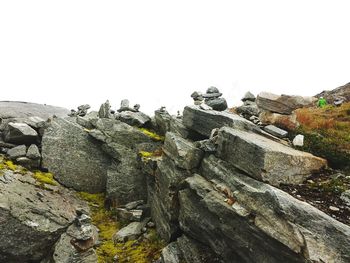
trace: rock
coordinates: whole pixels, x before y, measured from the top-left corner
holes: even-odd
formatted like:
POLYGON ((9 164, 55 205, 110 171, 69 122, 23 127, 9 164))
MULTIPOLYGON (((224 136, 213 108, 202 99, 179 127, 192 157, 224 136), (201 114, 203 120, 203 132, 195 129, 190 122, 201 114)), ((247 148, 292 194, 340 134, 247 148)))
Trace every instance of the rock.
POLYGON ((98 117, 101 118, 109 118, 111 117, 110 110, 111 107, 109 101, 107 100, 106 102, 101 105, 98 113, 98 117))
POLYGON ((243 105, 236 108, 236 112, 239 114, 240 114, 246 118, 247 119, 248 119, 252 116, 258 116, 260 112, 260 111, 256 104, 254 103, 252 103, 248 105, 243 105))
POLYGON ((296 135, 292 142, 294 146, 298 146, 302 147, 304 144, 304 135, 299 134, 297 135, 296 135))
MULTIPOLYGON (((59 191, 54 192, 38 188, 37 183, 30 172, 24 175, 17 174, 10 171, 6 175, 7 180, 1 180, 0 181, 0 216, 1 220, 0 229, 0 236, 3 237, 0 243, 0 262, 38 262, 45 257, 59 238, 74 221, 76 217, 76 208, 85 206, 88 211, 86 204, 76 198, 75 194, 60 186, 59 191), (38 194, 39 189, 41 194, 38 194)), ((5 175, 0 176, 0 178, 4 179, 5 175)))
POLYGON ((340 197, 342 201, 344 201, 347 206, 350 207, 350 190, 348 190, 344 191, 341 195, 341 197, 340 197))
POLYGON ((32 128, 28 125, 24 123, 16 123, 10 122, 5 129, 4 134, 4 138, 5 142, 8 142, 18 144, 28 144, 37 142, 38 138, 38 133, 32 128))
POLYGON ((21 157, 26 156, 26 152, 27 150, 25 145, 20 145, 18 146, 17 146, 13 148, 8 150, 7 153, 8 157, 13 160, 19 157, 21 157))
POLYGON ((269 126, 265 126, 264 129, 267 132, 279 138, 283 138, 287 137, 288 133, 288 132, 277 127, 273 125, 267 125, 269 126))
POLYGON ((333 206, 329 206, 329 210, 334 211, 332 212, 337 212, 341 210, 337 207, 333 206))
POLYGON ((57 118, 52 121, 52 125, 46 130, 42 139, 42 166, 46 168, 55 175, 55 179, 67 186, 79 191, 84 191, 94 193, 104 191, 106 186, 107 168, 110 164, 110 159, 100 148, 99 143, 94 140, 83 128, 71 119, 65 119, 57 118))
POLYGON ((292 111, 305 106, 311 105, 317 100, 313 97, 304 97, 298 96, 282 95, 278 95, 266 92, 261 92, 257 97, 257 104, 260 109, 263 109, 272 112, 283 114, 287 114, 287 115, 292 113, 292 111))
POLYGON ((131 210, 137 208, 137 206, 144 204, 144 200, 136 200, 138 201, 134 201, 126 204, 125 207, 126 209, 131 210))
POLYGON ((129 202, 137 200, 146 199, 147 194, 146 187, 146 179, 144 174, 138 161, 137 153, 130 149, 124 146, 114 143, 107 146, 112 147, 112 151, 116 154, 112 157, 117 158, 117 159, 108 170, 107 173, 106 196, 114 201, 117 205, 121 205, 129 202))
POLYGON ((95 126, 98 119, 98 112, 94 111, 89 112, 89 113, 82 117, 83 116, 78 116, 76 117, 76 121, 77 123, 85 128, 89 129, 93 129, 95 126))
POLYGON ((344 85, 332 90, 328 91, 324 91, 319 94, 316 95, 317 98, 324 97, 329 104, 333 104, 336 99, 339 98, 343 100, 345 101, 343 102, 349 102, 350 100, 350 83, 348 83, 344 85))
POLYGON ((202 97, 207 99, 214 98, 218 98, 222 96, 222 92, 221 94, 218 89, 215 87, 212 86, 208 88, 205 94, 201 95, 204 96, 202 97))
POLYGON ((225 127, 220 129, 218 141, 218 148, 217 152, 219 157, 245 172, 254 178, 274 185, 285 184, 298 184, 302 182, 314 172, 318 171, 327 165, 327 161, 321 158, 313 156, 312 154, 301 152, 259 135, 225 127))
POLYGON ((256 98, 252 93, 248 91, 249 92, 246 92, 242 99, 240 100, 244 102, 246 101, 250 101, 254 102, 256 99, 256 98))
POLYGON ((142 228, 145 227, 145 226, 149 220, 149 217, 141 222, 133 222, 121 229, 116 233, 114 234, 113 239, 114 243, 123 243, 128 241, 135 240, 142 234, 142 228))
POLYGON ((37 160, 41 158, 41 155, 38 147, 36 146, 38 145, 33 144, 31 145, 30 145, 27 151, 26 156, 27 157, 30 159, 37 160))
POLYGON ((297 121, 297 117, 294 111, 291 115, 285 115, 276 113, 272 113, 267 111, 263 111, 259 114, 259 118, 263 125, 269 125, 269 124, 277 126, 290 131, 294 130, 300 126, 299 122, 297 121))
POLYGON ((199 105, 200 109, 205 110, 212 110, 214 109, 206 104, 203 103, 199 105))
POLYGON ((173 242, 169 244, 162 250, 161 257, 161 263, 177 263, 184 262, 184 260, 182 254, 182 253, 179 248, 177 242, 173 242))
POLYGON ((24 122, 30 126, 35 129, 46 128, 48 126, 48 122, 42 118, 37 116, 30 116, 32 117, 28 117, 28 119, 25 119, 24 122))
POLYGON ((199 148, 200 149, 205 152, 209 153, 213 153, 216 152, 217 148, 217 145, 211 139, 208 139, 204 140, 198 141, 194 143, 195 147, 199 148))
POLYGON ((201 110, 198 106, 193 105, 185 107, 183 114, 183 123, 188 129, 193 130, 204 136, 209 137, 213 129, 218 128, 225 126, 231 127, 244 130, 260 131, 260 128, 253 124, 249 121, 235 114, 226 112, 208 111, 201 110))
POLYGON ((143 127, 148 124, 151 120, 151 118, 147 115, 141 112, 124 111, 120 113, 119 120, 128 124, 132 126, 143 127))
POLYGON ((173 159, 178 167, 189 170, 194 168, 198 166, 203 156, 203 152, 199 149, 194 146, 191 142, 173 133, 169 132, 166 135, 163 149, 165 154, 172 159, 173 159))
POLYGON ((135 221, 140 222, 142 218, 143 214, 143 210, 139 210, 137 209, 133 210, 129 210, 121 208, 116 208, 117 216, 118 220, 128 221, 135 221))
POLYGON ((190 175, 190 172, 176 167, 175 162, 165 155, 159 163, 158 168, 153 176, 148 176, 148 201, 151 207, 152 218, 157 226, 157 231, 161 238, 168 242, 175 240, 179 234, 179 227, 178 223, 179 207, 178 193, 184 180, 190 175))
POLYGON ((161 135, 165 135, 166 132, 170 130, 170 123, 172 119, 171 115, 165 110, 156 110, 155 113, 155 121, 157 128, 157 129, 161 135))
POLYGON ((33 116, 39 117, 46 120, 47 119, 54 116, 61 117, 65 117, 70 112, 67 109, 48 105, 25 102, 1 101, 0 104, 0 119, 13 118, 27 118, 33 116))
POLYGON ((270 262, 347 262, 350 258, 350 253, 347 248, 350 242, 350 227, 337 221, 309 204, 298 200, 286 193, 274 187, 255 180, 247 176, 227 163, 213 156, 203 159, 201 173, 208 180, 217 180, 226 184, 233 194, 235 202, 251 213, 247 216, 237 215, 235 210, 221 201, 223 197, 217 196, 212 192, 213 187, 198 177, 186 180, 191 181, 191 187, 197 194, 204 197, 196 198, 190 194, 193 206, 185 202, 189 199, 182 200, 182 191, 180 195, 180 226, 191 236, 207 244, 218 254, 222 255, 226 260, 238 253, 242 259, 236 262, 265 262, 266 258, 270 262), (249 247, 244 246, 248 241, 249 247), (186 208, 183 212, 182 205, 186 208))
POLYGON ((128 99, 124 99, 121 101, 121 105, 119 110, 118 108, 118 112, 129 111, 131 110, 130 105, 130 103, 128 99))
POLYGON ((214 110, 219 111, 223 111, 227 109, 227 103, 225 99, 223 98, 215 98, 211 99, 206 99, 204 103, 214 110))
POLYGON ((20 157, 16 159, 16 163, 30 169, 37 168, 41 167, 40 166, 40 159, 35 159, 37 160, 26 158, 28 157, 20 157))

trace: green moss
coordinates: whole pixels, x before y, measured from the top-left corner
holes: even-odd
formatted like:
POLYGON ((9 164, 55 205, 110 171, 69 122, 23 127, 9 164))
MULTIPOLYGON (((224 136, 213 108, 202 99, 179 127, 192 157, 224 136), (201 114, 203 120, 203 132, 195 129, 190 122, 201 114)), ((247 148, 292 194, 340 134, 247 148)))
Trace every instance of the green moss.
POLYGON ((17 169, 17 165, 15 165, 12 161, 8 160, 9 161, 5 161, 5 166, 7 167, 4 167, 13 171, 15 171, 17 169))
POLYGON ((95 249, 98 256, 98 263, 114 263, 113 259, 117 254, 119 263, 127 262, 142 263, 147 263, 159 258, 161 249, 164 245, 157 236, 155 230, 151 230, 149 241, 144 241, 139 243, 135 241, 130 241, 126 243, 114 244, 112 239, 114 234, 120 229, 120 223, 116 221, 113 211, 106 210, 104 205, 105 203, 105 196, 102 194, 93 194, 82 192, 78 193, 78 195, 89 203, 91 210, 92 223, 99 228, 99 233, 100 245, 95 249))
POLYGON ((161 136, 157 134, 156 133, 144 128, 140 128, 141 132, 142 132, 149 137, 156 141, 164 141, 165 137, 164 139, 164 136, 161 136))
POLYGON ((57 186, 55 185, 59 185, 58 184, 54 179, 52 174, 51 173, 47 173, 39 171, 35 171, 33 175, 34 178, 39 182, 43 184, 47 184, 57 186))

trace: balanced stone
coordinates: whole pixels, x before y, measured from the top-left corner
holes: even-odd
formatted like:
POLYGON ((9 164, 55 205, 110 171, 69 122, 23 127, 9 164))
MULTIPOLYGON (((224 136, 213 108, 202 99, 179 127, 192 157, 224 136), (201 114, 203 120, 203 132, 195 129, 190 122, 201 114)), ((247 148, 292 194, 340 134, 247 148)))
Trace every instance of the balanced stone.
POLYGON ((110 109, 111 107, 108 99, 106 102, 101 105, 98 113, 98 117, 101 118, 110 118, 111 114, 110 113, 110 109))
POLYGON ((250 92, 248 92, 250 91, 246 92, 242 99, 240 100, 244 102, 246 101, 250 101, 254 102, 256 99, 254 95, 250 92))
POLYGON ((26 156, 27 157, 30 159, 36 160, 41 158, 40 152, 38 146, 34 144, 33 144, 31 145, 30 145, 27 151, 26 156))

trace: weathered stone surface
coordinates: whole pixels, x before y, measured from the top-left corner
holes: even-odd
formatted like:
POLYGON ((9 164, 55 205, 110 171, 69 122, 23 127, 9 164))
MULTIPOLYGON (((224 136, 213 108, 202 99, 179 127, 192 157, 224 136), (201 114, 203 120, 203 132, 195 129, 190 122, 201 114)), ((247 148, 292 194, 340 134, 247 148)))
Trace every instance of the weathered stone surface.
POLYGON ((342 193, 340 198, 344 201, 346 205, 350 208, 350 190, 347 190, 342 193))
POLYGON ((33 168, 39 168, 40 164, 40 159, 36 159, 36 160, 25 157, 20 157, 16 159, 16 163, 30 169, 33 168))
POLYGON ((34 144, 33 144, 31 145, 30 145, 27 151, 26 156, 27 157, 30 159, 37 160, 41 158, 41 156, 38 146, 34 144))
POLYGON ((288 133, 288 132, 277 127, 273 125, 267 125, 269 126, 265 126, 264 129, 267 132, 279 138, 283 138, 287 137, 288 133))
POLYGON ((166 132, 170 130, 170 123, 172 119, 172 116, 165 110, 156 110, 155 113, 155 121, 157 128, 158 132, 162 135, 165 135, 166 132))
POLYGON ((25 123, 32 127, 36 129, 44 128, 48 126, 48 122, 44 119, 40 117, 36 116, 31 116, 24 120, 25 123))
POLYGON ((214 110, 219 111, 223 111, 227 109, 227 103, 225 99, 223 98, 215 98, 211 99, 207 99, 205 100, 205 104, 212 108, 214 110))
POLYGON ((198 166, 203 156, 203 151, 197 148, 189 141, 173 133, 169 132, 166 135, 163 149, 165 154, 169 157, 175 161, 176 165, 183 169, 187 169, 189 170, 194 168, 198 166))
POLYGON ((117 160, 113 162, 112 166, 108 169, 107 176, 106 193, 108 198, 114 199, 116 203, 120 205, 136 200, 145 199, 147 195, 146 186, 146 179, 144 174, 138 161, 138 157, 136 152, 124 146, 115 143, 111 143, 106 147, 111 147, 114 155, 111 156, 117 159, 117 160))
POLYGON ((141 112, 124 111, 120 113, 119 120, 128 124, 132 126, 142 127, 148 124, 151 120, 151 118, 147 115, 141 112))
POLYGON ((251 103, 248 105, 243 105, 236 108, 236 112, 239 114, 243 115, 246 118, 248 118, 252 116, 258 116, 260 112, 260 111, 256 104, 255 103, 251 103))
POLYGON ((98 119, 98 112, 94 111, 89 112, 89 113, 82 117, 83 116, 78 116, 76 117, 76 121, 77 123, 85 128, 89 129, 93 129, 96 124, 96 123, 98 119))
POLYGON ((256 179, 268 182, 273 185, 278 185, 282 183, 289 184, 298 184, 302 182, 314 172, 318 171, 327 165, 327 161, 308 153, 295 150, 289 147, 276 142, 259 135, 225 127, 220 129, 218 141, 218 156, 238 168, 244 171, 249 175, 256 179))
POLYGON ((17 146, 13 148, 8 150, 7 153, 8 157, 13 160, 13 159, 17 159, 15 158, 26 156, 26 146, 24 145, 20 145, 18 146, 17 146))
POLYGON ((98 142, 91 138, 84 128, 74 122, 74 119, 65 119, 57 118, 52 121, 52 125, 45 132, 42 141, 42 165, 50 171, 54 173, 56 179, 66 186, 71 187, 79 191, 96 192, 101 192, 105 190, 107 171, 111 159, 101 150, 98 142))
POLYGON ((267 111, 263 111, 259 114, 259 118, 262 123, 262 124, 267 125, 271 124, 284 129, 290 130, 294 130, 300 126, 299 122, 297 121, 297 117, 294 111, 291 115, 286 115, 275 113, 274 113, 267 111))
POLYGON ((324 91, 314 97, 320 98, 318 97, 324 97, 327 101, 329 104, 333 104, 336 99, 339 98, 343 99, 345 103, 350 101, 350 83, 348 83, 344 85, 332 90, 328 91, 324 91))
POLYGON ((4 119, 9 118, 27 118, 31 116, 36 116, 45 119, 45 120, 53 116, 61 117, 65 117, 70 111, 64 108, 47 105, 26 102, 4 101, 0 101, 0 118, 4 119))
POLYGON ((142 228, 145 227, 149 220, 149 219, 150 218, 146 219, 141 222, 133 222, 121 229, 116 233, 114 234, 113 239, 114 243, 121 243, 137 239, 142 233, 142 228))
POLYGON ((299 134, 297 135, 296 135, 292 142, 294 146, 300 146, 300 147, 304 145, 304 135, 299 134))
POLYGON ((240 100, 244 102, 246 101, 250 101, 254 102, 256 99, 256 97, 252 93, 248 91, 249 92, 246 92, 242 99, 240 100))
MULTIPOLYGON (((296 199, 284 192, 270 185, 254 180, 213 155, 203 160, 201 174, 214 183, 214 189, 217 182, 225 184, 229 189, 224 192, 231 192, 236 203, 231 207, 222 202, 222 206, 229 207, 224 209, 215 208, 214 195, 210 186, 197 176, 189 180, 190 188, 195 190, 198 196, 204 196, 197 201, 192 200, 193 205, 198 206, 199 215, 192 209, 187 210, 190 214, 182 212, 183 220, 188 227, 188 233, 197 237, 204 232, 200 240, 206 242, 209 238, 211 246, 219 255, 223 249, 224 256, 235 251, 245 260, 239 262, 348 262, 350 258, 350 252, 348 248, 350 241, 350 227, 339 222, 312 206, 296 199), (242 207, 249 213, 241 216, 234 208, 235 204, 242 207), (195 219, 196 230, 192 228, 187 215, 195 219), (209 229, 196 219, 206 220, 209 225, 209 229), (216 230, 217 222, 223 232, 216 230), (208 218, 207 213, 212 215, 214 222, 208 218), (221 217, 223 222, 214 221, 221 217), (230 210, 234 210, 232 216, 230 210)), ((186 201, 181 203, 188 207, 186 201)))
POLYGON ((109 118, 111 117, 110 110, 111 107, 109 101, 107 100, 106 102, 101 105, 98 113, 98 117, 101 118, 109 118))
POLYGON ((190 172, 182 169, 177 168, 173 160, 165 156, 158 164, 158 169, 153 177, 148 176, 148 202, 150 203, 151 209, 152 217, 156 224, 158 232, 162 238, 168 242, 174 240, 178 235, 179 230, 178 221, 179 205, 178 196, 178 192, 181 187, 182 182, 190 175, 190 172))
POLYGON ((261 92, 257 97, 257 104, 259 108, 272 112, 283 114, 291 114, 292 112, 293 111, 297 109, 308 105, 311 105, 317 100, 313 97, 306 97, 286 95, 278 95, 266 92, 261 92))
POLYGON ((4 138, 5 142, 7 142, 19 144, 26 144, 35 143, 38 139, 38 133, 32 128, 28 125, 24 123, 16 123, 10 122, 5 129, 4 134, 4 138))
POLYGON ((0 235, 2 238, 0 244, 0 262, 16 263, 19 262, 38 262, 48 254, 53 245, 65 231, 68 226, 72 224, 76 217, 76 209, 83 208, 89 211, 87 205, 76 198, 74 194, 64 188, 59 187, 59 191, 48 191, 37 187, 36 182, 30 173, 23 175, 17 174, 11 171, 7 171, 4 175, 0 176, 0 235))
POLYGON ((197 106, 194 105, 185 107, 183 114, 183 123, 186 127, 199 133, 207 137, 209 137, 213 129, 222 127, 227 126, 235 128, 244 130, 248 130, 259 131, 260 129, 255 125, 249 121, 235 114, 226 112, 208 111, 202 110, 197 106))

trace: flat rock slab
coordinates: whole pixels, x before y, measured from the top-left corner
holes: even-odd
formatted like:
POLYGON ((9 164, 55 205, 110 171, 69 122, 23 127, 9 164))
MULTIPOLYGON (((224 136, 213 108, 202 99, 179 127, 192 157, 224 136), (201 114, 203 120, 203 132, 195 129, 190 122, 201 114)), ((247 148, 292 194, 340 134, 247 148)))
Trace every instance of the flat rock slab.
POLYGON ((17 123, 11 122, 7 124, 7 125, 4 132, 4 138, 5 142, 13 143, 18 144, 29 144, 37 142, 38 138, 38 133, 32 128, 27 124, 23 123, 17 123))
POLYGON ((264 129, 267 132, 279 138, 285 138, 288 134, 288 132, 273 125, 267 125, 269 126, 265 126, 264 129))
POLYGON ((150 218, 146 219, 141 222, 133 222, 121 229, 116 233, 114 234, 113 239, 114 243, 121 243, 137 239, 142 233, 142 228, 145 227, 149 220, 149 219, 150 218))
POLYGON ((174 133, 168 132, 166 135, 163 150, 169 157, 175 161, 176 165, 183 169, 189 170, 194 168, 198 166, 203 156, 203 151, 196 147, 189 141, 179 136, 174 133))
POLYGON ((99 142, 92 138, 84 128, 76 123, 71 118, 67 119, 56 118, 52 121, 52 125, 45 132, 42 141, 42 165, 54 174, 56 180, 68 187, 71 187, 79 191, 85 191, 95 193, 104 191, 106 184, 107 170, 110 163, 110 159, 101 149, 99 142))
POLYGON ((199 133, 200 134, 209 138, 212 130, 216 128, 220 128, 224 126, 232 127, 238 129, 246 130, 259 131, 260 129, 255 125, 249 121, 241 117, 236 114, 225 112, 220 112, 212 110, 202 110, 199 106, 194 105, 190 106, 186 106, 183 113, 183 122, 186 127, 199 133))
POLYGON ((61 117, 65 117, 70 111, 67 109, 60 107, 53 106, 41 104, 25 102, 9 101, 0 101, 0 118, 26 118, 32 116, 36 116, 45 119, 49 118, 53 116, 61 117))
POLYGON ((305 106, 310 105, 316 101, 317 100, 313 97, 292 96, 290 95, 278 95, 271 93, 265 92, 261 92, 257 97, 257 104, 260 109, 262 109, 273 112, 283 114, 291 114, 292 112, 293 111, 297 109, 305 106))
POLYGON ((262 181, 267 182, 272 185, 287 184, 298 184, 302 182, 314 172, 318 171, 327 165, 326 160, 305 152, 298 151, 289 147, 256 134, 225 127, 219 130, 218 147, 218 156, 222 159, 226 161, 245 172, 252 177, 262 181))

